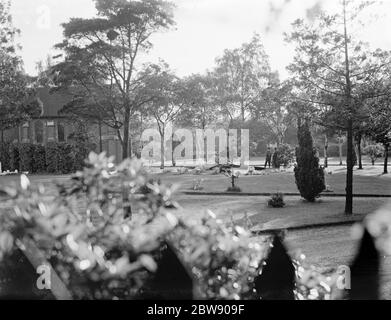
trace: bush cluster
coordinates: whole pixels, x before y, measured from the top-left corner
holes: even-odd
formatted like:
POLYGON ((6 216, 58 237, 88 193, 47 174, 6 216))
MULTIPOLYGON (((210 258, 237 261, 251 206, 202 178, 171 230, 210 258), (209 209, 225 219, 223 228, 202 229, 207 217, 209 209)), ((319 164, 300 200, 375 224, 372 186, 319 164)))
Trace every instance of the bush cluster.
POLYGON ((276 194, 272 194, 270 200, 269 198, 268 203, 267 201, 268 207, 275 208, 283 208, 285 205, 284 199, 284 195, 281 193, 274 193, 276 194))
POLYGON ((35 144, 25 143, 4 143, 0 144, 0 159, 3 171, 14 171, 34 173, 44 173, 67 174, 83 169, 84 161, 88 154, 88 150, 86 146, 77 144, 51 142, 44 146, 35 144))
POLYGON ((374 165, 377 159, 383 156, 383 148, 381 145, 377 144, 373 145, 368 145, 368 146, 364 148, 363 153, 364 154, 369 156, 371 160, 372 165, 374 165))
POLYGON ((291 146, 288 144, 280 144, 277 148, 278 155, 277 160, 276 166, 278 167, 280 166, 287 167, 293 163, 295 156, 295 149, 291 146))

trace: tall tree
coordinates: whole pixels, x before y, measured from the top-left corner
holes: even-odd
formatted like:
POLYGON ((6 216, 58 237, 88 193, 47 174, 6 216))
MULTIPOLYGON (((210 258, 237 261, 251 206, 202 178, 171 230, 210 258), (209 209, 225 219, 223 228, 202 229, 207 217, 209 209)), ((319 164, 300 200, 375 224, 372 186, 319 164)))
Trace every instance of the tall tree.
MULTIPOLYGON (((156 71, 155 75, 151 76, 148 81, 148 87, 145 89, 149 92, 148 96, 154 98, 151 102, 145 105, 144 109, 146 114, 151 116, 155 120, 161 139, 160 156, 161 154, 161 169, 164 169, 165 164, 166 142, 174 137, 172 131, 169 137, 167 134, 167 130, 170 124, 172 126, 177 119, 180 113, 187 104, 189 100, 187 97, 188 92, 182 80, 175 76, 166 63, 164 63, 156 66, 156 71)), ((171 148, 173 147, 171 141, 171 148)))
POLYGON ((388 173, 388 155, 390 150, 391 138, 391 94, 383 96, 374 99, 370 104, 370 120, 367 129, 367 135, 371 137, 375 141, 382 144, 384 148, 384 168, 383 173, 386 174, 388 173))
POLYGON ((0 0, 0 50, 7 54, 14 56, 17 54, 17 50, 21 47, 15 43, 15 38, 20 34, 20 30, 14 27, 12 17, 10 12, 11 4, 11 0, 0 0))
POLYGON ((1 141, 4 142, 4 131, 17 125, 22 122, 27 120, 32 116, 39 115, 41 111, 41 107, 38 102, 34 97, 34 91, 29 87, 28 78, 24 72, 22 61, 18 55, 18 46, 15 39, 19 32, 12 24, 12 17, 10 14, 10 1, 0 1, 0 123, 1 141))
POLYGON ((366 3, 342 0, 339 14, 330 14, 323 12, 311 23, 306 23, 302 20, 297 20, 293 25, 293 32, 286 37, 287 41, 295 45, 296 53, 294 61, 288 68, 296 79, 296 86, 302 94, 299 98, 311 103, 320 113, 324 113, 324 108, 333 108, 343 121, 343 125, 336 123, 323 123, 324 126, 330 126, 347 132, 347 166, 345 214, 353 214, 353 177, 354 155, 354 122, 357 115, 357 105, 362 102, 363 97, 357 90, 370 79, 380 73, 390 63, 389 59, 382 61, 379 57, 383 54, 377 51, 371 52, 367 49, 365 43, 356 39, 354 32, 350 32, 361 11, 366 7, 366 3))
POLYGON ((67 23, 63 24, 65 40, 56 47, 65 51, 65 59, 54 68, 57 74, 58 85, 69 89, 76 98, 82 97, 87 101, 91 101, 102 110, 102 114, 110 114, 110 119, 107 123, 116 130, 123 149, 123 159, 129 156, 131 118, 138 113, 143 104, 149 101, 139 95, 139 89, 142 85, 145 74, 140 67, 138 59, 140 53, 149 51, 152 46, 150 39, 152 35, 161 30, 168 29, 174 24, 173 17, 173 4, 162 0, 129 1, 125 0, 94 0, 99 17, 90 19, 74 18, 67 23))
POLYGON ((219 116, 219 113, 214 102, 213 77, 209 73, 205 75, 195 74, 183 79, 183 85, 187 93, 186 94, 187 98, 185 107, 181 109, 177 119, 177 123, 182 126, 201 129, 205 129, 210 125, 215 123, 219 116))
POLYGON ((225 50, 223 56, 216 59, 217 65, 214 71, 216 83, 216 97, 224 113, 232 120, 238 117, 244 122, 252 109, 255 107, 263 88, 268 86, 270 71, 269 59, 265 52, 260 36, 256 33, 249 43, 245 43, 239 48, 231 50, 225 50))
POLYGON ((278 75, 274 75, 270 81, 268 87, 263 90, 251 112, 253 119, 260 120, 265 123, 274 137, 274 141, 278 144, 283 144, 286 132, 289 126, 293 124, 294 117, 292 113, 290 113, 290 99, 292 87, 291 87, 290 83, 286 82, 280 83, 278 75))

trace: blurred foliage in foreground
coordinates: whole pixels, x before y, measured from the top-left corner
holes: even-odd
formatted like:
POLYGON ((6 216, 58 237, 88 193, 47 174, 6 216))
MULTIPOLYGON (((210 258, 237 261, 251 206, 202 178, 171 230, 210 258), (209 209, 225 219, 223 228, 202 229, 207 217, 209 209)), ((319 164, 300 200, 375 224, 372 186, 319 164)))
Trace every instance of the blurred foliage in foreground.
MULTIPOLYGON (((20 186, 13 188, 4 188, 0 191, 6 202, 0 218, 0 260, 7 259, 15 248, 22 247, 25 239, 32 240, 43 253, 75 299, 135 299, 146 296, 149 289, 159 288, 153 285, 159 275, 160 283, 166 283, 161 278, 173 276, 170 271, 158 272, 168 246, 178 258, 176 262, 183 264, 182 272, 187 272, 192 281, 191 298, 222 299, 255 299, 266 298, 268 291, 276 289, 272 280, 285 272, 278 273, 279 257, 284 257, 287 270, 293 270, 293 276, 287 278, 295 299, 330 299, 335 276, 325 277, 313 268, 305 265, 301 256, 291 260, 282 245, 275 247, 276 239, 269 237, 255 237, 247 230, 233 223, 225 224, 209 212, 201 221, 193 222, 187 219, 178 218, 174 209, 179 207, 172 198, 176 186, 167 186, 152 180, 139 162, 132 160, 127 160, 115 166, 112 158, 91 153, 87 161, 85 169, 75 174, 70 181, 47 190, 42 186, 32 186, 26 176, 21 176, 20 186)), ((165 298, 156 292, 154 297, 165 298)))

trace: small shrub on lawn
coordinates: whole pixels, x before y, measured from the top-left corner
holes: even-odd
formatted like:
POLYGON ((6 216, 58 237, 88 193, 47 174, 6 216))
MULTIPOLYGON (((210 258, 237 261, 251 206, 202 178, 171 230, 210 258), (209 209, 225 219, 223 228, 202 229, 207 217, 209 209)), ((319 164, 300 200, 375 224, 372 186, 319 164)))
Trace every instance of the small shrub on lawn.
POLYGON ((242 192, 241 188, 237 186, 235 186, 231 187, 233 186, 227 188, 227 192, 242 192))
POLYGON ((193 172, 195 176, 196 175, 201 175, 203 172, 204 171, 202 167, 198 167, 196 168, 195 168, 193 172))
POLYGON ((383 148, 381 145, 377 144, 375 145, 368 145, 368 146, 364 148, 363 153, 364 154, 368 155, 370 157, 372 165, 375 165, 376 160, 381 157, 383 156, 383 148))
POLYGON ((182 168, 178 168, 177 171, 178 175, 183 175, 188 173, 188 169, 184 167, 180 167, 182 168))
POLYGON ((275 208, 282 208, 286 205, 284 201, 284 195, 281 193, 276 193, 271 196, 272 197, 268 200, 267 205, 268 203, 268 207, 275 208))
POLYGON ((255 168, 254 166, 250 166, 249 165, 248 170, 245 175, 254 175, 255 173, 255 168))
POLYGON ((226 176, 229 178, 231 185, 227 190, 227 192, 241 192, 241 188, 236 185, 236 181, 238 180, 240 176, 240 172, 239 171, 235 172, 232 169, 227 172, 224 172, 225 176, 226 176))
POLYGON ((280 144, 277 149, 278 154, 277 161, 277 167, 281 166, 286 167, 290 166, 294 161, 295 155, 295 149, 291 146, 288 144, 280 144))
POLYGON ((197 179, 193 181, 193 183, 192 190, 195 191, 199 191, 203 190, 203 185, 204 179, 197 179))

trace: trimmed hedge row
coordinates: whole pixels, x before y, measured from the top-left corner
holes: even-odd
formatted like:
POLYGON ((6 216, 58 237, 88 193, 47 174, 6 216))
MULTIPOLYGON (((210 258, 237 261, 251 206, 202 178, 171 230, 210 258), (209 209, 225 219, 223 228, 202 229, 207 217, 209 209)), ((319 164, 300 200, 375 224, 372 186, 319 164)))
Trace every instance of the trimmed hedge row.
POLYGON ((5 171, 10 170, 11 166, 10 151, 9 153, 10 147, 10 143, 0 143, 0 161, 2 165, 2 170, 5 171))
POLYGON ((88 155, 89 149, 83 146, 67 143, 60 143, 52 142, 45 146, 27 143, 0 143, 0 159, 3 171, 13 171, 17 170, 21 172, 38 173, 69 174, 81 169, 84 165, 84 160, 88 155))

